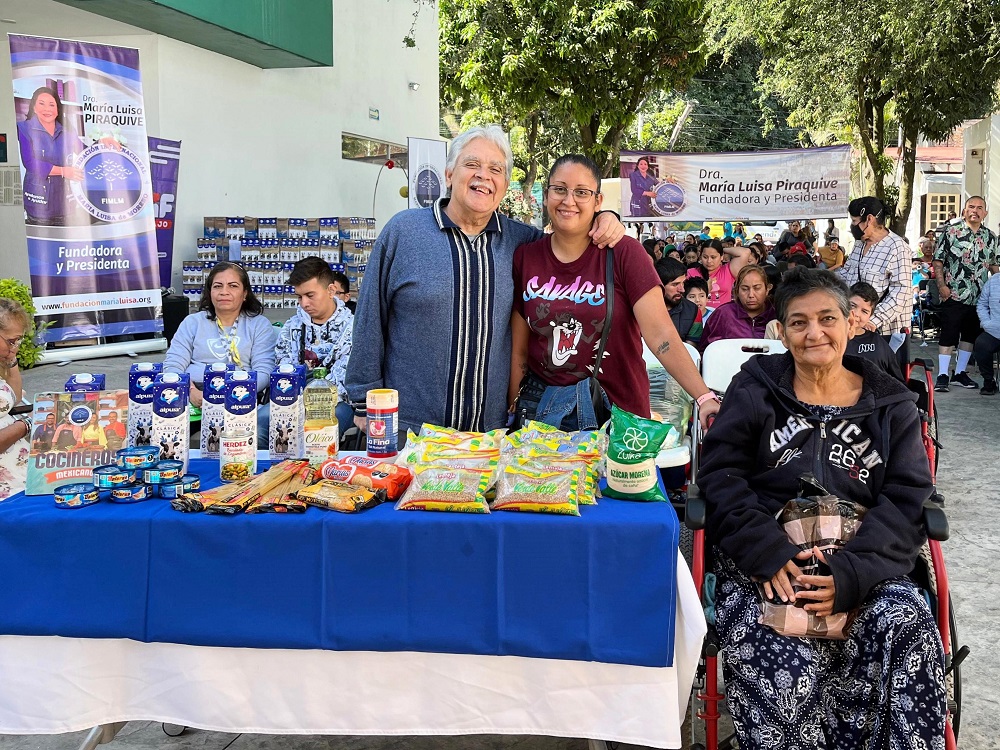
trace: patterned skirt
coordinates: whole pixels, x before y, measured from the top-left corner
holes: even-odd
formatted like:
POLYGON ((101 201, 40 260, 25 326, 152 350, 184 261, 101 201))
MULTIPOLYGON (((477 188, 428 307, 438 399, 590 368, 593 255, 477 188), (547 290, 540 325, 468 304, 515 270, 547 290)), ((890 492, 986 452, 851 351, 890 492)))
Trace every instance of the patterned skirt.
POLYGON ((757 622, 762 607, 757 588, 729 558, 716 549, 716 573, 718 577, 717 618, 727 699, 742 749, 757 748, 788 750, 859 750, 863 748, 894 750, 943 750, 946 695, 942 645, 935 621, 922 594, 910 580, 900 577, 877 584, 862 605, 846 640, 837 641, 786 637, 757 622))

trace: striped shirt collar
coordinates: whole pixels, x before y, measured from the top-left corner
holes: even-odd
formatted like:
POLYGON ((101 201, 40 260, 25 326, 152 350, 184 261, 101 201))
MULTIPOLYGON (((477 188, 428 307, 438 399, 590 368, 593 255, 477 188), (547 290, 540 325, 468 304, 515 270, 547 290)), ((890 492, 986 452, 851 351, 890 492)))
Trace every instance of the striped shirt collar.
MULTIPOLYGON (((462 231, 460 227, 446 214, 445 209, 451 198, 440 198, 433 204, 433 210, 435 219, 439 227, 442 231, 446 229, 453 228, 462 231)), ((498 211, 494 211, 489 221, 483 231, 502 233, 498 211)))

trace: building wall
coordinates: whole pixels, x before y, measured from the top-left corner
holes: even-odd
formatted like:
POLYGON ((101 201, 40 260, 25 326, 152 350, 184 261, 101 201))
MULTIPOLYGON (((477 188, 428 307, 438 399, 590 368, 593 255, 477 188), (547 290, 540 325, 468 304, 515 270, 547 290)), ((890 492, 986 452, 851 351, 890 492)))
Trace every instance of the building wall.
MULTIPOLYGON (((134 35, 88 33, 85 40, 139 48, 149 134, 182 141, 172 284, 179 289, 181 261, 193 258, 204 215, 298 216, 371 215, 378 166, 341 159, 341 132, 347 132, 406 145, 407 136, 438 137, 438 90, 437 19, 435 7, 423 8, 416 31, 417 48, 404 48, 402 41, 412 22, 411 3, 337 0, 334 5, 334 67, 264 70, 169 38, 136 30, 134 35), (380 120, 369 120, 369 107, 379 109, 380 120), (415 93, 408 88, 410 81, 421 84, 415 93)), ((22 210, 15 207, 0 207, 0 256, 5 274, 28 280, 22 210)), ((373 213, 381 225, 407 204, 397 190, 407 183, 400 169, 383 172, 373 213)), ((0 95, 0 132, 16 133, 11 97, 0 95)), ((10 79, 9 45, 0 40, 0 82, 10 79)), ((18 164, 16 138, 10 149, 8 165, 18 164)), ((48 0, 39 0, 39 14, 43 12, 48 0)), ((108 22, 108 27, 119 30, 122 25, 108 22)))
POLYGON ((988 212, 987 225, 995 232, 1000 224, 1000 115, 996 114, 964 129, 964 154, 965 180, 963 186, 963 195, 980 194, 986 199, 988 212), (976 156, 971 155, 973 150, 978 152, 976 156))

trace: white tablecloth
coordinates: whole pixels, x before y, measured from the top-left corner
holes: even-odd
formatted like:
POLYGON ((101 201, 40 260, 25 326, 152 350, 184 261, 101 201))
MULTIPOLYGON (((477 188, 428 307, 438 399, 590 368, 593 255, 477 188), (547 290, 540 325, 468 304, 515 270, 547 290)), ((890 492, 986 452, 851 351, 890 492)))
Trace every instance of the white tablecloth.
POLYGON ((675 667, 654 668, 592 662, 470 655, 219 648, 117 640, 0 636, 0 734, 43 734, 69 732, 120 721, 152 720, 217 731, 282 734, 401 735, 518 734, 589 738, 668 748, 681 747, 680 729, 706 628, 703 615, 686 562, 679 556, 675 667))

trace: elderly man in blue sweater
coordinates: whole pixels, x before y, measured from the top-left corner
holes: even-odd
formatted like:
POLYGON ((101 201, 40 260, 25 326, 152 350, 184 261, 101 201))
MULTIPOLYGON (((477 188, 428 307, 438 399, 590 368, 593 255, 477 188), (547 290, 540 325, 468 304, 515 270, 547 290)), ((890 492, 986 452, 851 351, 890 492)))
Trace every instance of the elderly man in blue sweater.
MULTIPOLYGON (((512 265, 515 248, 542 236, 540 230, 505 217, 496 211, 510 183, 513 160, 507 135, 496 125, 469 129, 452 142, 445 174, 449 195, 428 208, 404 210, 386 224, 371 253, 357 303, 352 351, 344 383, 359 426, 364 429, 366 392, 371 389, 392 388, 399 392, 399 434, 402 443, 408 429, 418 430, 424 421, 463 430, 484 431, 506 425, 511 339, 509 326, 514 292, 512 265)), ((591 234, 598 245, 614 245, 624 234, 624 227, 612 212, 600 213, 591 234)))
POLYGON ((977 313, 983 330, 974 343, 974 355, 984 381, 980 393, 984 395, 997 395, 999 388, 994 372, 993 359, 1000 347, 1000 273, 994 273, 983 287, 977 306, 977 313))

